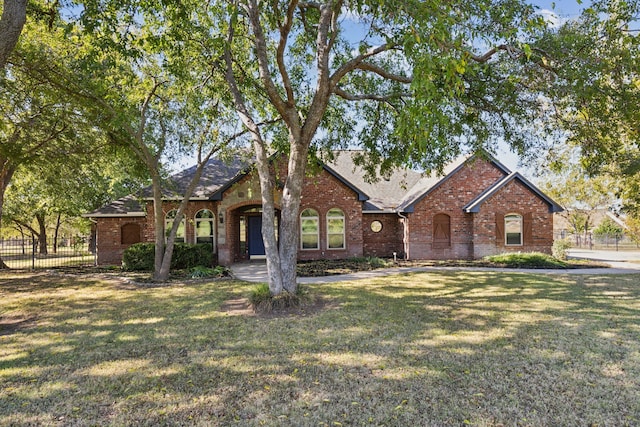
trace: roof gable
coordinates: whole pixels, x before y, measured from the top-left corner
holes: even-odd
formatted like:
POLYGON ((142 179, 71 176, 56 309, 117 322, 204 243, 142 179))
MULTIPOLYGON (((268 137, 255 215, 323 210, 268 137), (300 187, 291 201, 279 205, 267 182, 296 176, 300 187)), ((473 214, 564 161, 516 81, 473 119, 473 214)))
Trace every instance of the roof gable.
POLYGON ((445 166, 443 175, 430 175, 426 176, 412 189, 405 195, 403 203, 399 206, 398 210, 403 212, 410 213, 414 212, 415 205, 446 182, 466 165, 480 158, 484 158, 507 177, 511 172, 508 168, 494 158, 489 153, 485 152, 481 157, 477 154, 462 156, 445 166))
POLYGON ((564 211, 562 210, 564 209, 525 178, 519 172, 513 172, 493 185, 479 195, 462 208, 466 213, 475 213, 479 212, 481 205, 499 191, 511 182, 515 180, 520 182, 530 191, 546 203, 548 204, 551 213, 564 211))

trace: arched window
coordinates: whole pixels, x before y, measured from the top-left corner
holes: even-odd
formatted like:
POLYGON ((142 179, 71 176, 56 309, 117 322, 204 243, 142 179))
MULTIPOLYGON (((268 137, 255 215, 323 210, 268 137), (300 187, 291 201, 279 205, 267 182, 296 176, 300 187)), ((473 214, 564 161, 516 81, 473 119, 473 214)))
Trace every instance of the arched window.
POLYGON ((319 218, 318 213, 316 210, 308 208, 303 211, 300 216, 301 250, 310 250, 319 249, 319 218))
POLYGON ((215 216, 212 210, 204 209, 197 212, 195 216, 195 243, 208 243, 215 247, 214 236, 214 230, 215 216))
POLYGON ((343 211, 337 208, 332 208, 327 213, 327 245, 328 249, 345 249, 345 217, 343 211))
MULTIPOLYGON (((165 217, 165 239, 166 239, 170 231, 177 213, 175 209, 168 212, 165 217)), ((175 242, 178 243, 185 243, 185 222, 184 217, 178 227, 175 242)))
POLYGON ((433 223, 433 248, 446 248, 451 246, 450 218, 448 214, 438 214, 434 216, 433 223))
POLYGON ((121 228, 121 244, 133 244, 141 242, 141 228, 139 224, 135 223, 126 223, 121 228))
POLYGON ((505 245, 512 246, 519 246, 523 244, 523 217, 518 214, 507 214, 504 218, 505 241, 505 245))

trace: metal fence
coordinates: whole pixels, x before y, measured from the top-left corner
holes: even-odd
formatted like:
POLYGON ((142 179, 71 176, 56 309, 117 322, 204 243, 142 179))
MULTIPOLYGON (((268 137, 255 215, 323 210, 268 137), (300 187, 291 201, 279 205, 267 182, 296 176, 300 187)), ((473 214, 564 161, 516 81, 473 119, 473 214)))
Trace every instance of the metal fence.
POLYGON ((47 240, 46 250, 35 237, 0 239, 0 257, 9 268, 16 269, 29 269, 83 266, 91 266, 96 264, 96 255, 91 250, 91 240, 89 236, 60 237, 56 242, 53 238, 47 240))
POLYGON ((598 235, 591 233, 586 233, 577 234, 565 232, 560 232, 554 236, 556 240, 561 239, 565 239, 569 241, 573 247, 578 248, 605 250, 636 250, 640 249, 640 244, 629 235, 623 233, 619 234, 606 234, 598 235))

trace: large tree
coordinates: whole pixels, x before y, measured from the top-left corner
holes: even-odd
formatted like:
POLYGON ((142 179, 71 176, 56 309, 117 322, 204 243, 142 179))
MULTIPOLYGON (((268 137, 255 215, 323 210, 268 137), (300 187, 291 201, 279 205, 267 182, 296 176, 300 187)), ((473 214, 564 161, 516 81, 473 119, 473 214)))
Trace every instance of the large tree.
MULTIPOLYGON (((57 59, 52 54, 63 39, 43 30, 36 21, 25 30, 25 35, 0 76, 0 110, 3 118, 0 124, 0 223, 2 218, 5 193, 14 175, 19 168, 31 165, 54 164, 58 162, 70 162, 75 156, 97 151, 93 128, 79 112, 76 105, 58 93, 53 86, 44 81, 35 74, 32 65, 36 63, 49 63, 57 59)), ((0 260, 0 267, 5 264, 0 260)))
POLYGON ((224 154, 243 133, 229 125, 231 112, 221 100, 225 93, 217 63, 202 51, 199 42, 190 36, 191 25, 189 18, 180 2, 152 5, 142 2, 119 2, 115 8, 104 8, 102 2, 85 1, 82 16, 72 33, 81 52, 69 59, 68 65, 101 77, 99 81, 79 81, 67 71, 64 81, 58 81, 58 86, 79 101, 87 100, 104 113, 95 124, 106 131, 114 140, 127 145, 145 166, 152 184, 155 237, 154 281, 163 281, 168 278, 176 235, 190 198, 199 182, 204 166, 214 154, 224 154), (186 155, 196 158, 196 170, 184 194, 173 194, 165 181, 166 164, 186 155), (165 197, 181 199, 170 230, 165 230, 166 207, 163 203, 165 197))
POLYGON ((400 164, 436 170, 463 151, 493 144, 501 137, 519 148, 530 143, 525 124, 531 122, 537 108, 537 100, 528 90, 529 82, 546 71, 546 63, 539 57, 533 58, 533 52, 525 41, 545 24, 533 7, 520 0, 427 2, 415 1, 384 2, 302 1, 273 1, 241 0, 228 5, 225 30, 227 78, 240 119, 252 135, 262 190, 263 228, 270 288, 273 294, 296 291, 296 260, 299 246, 298 219, 302 185, 310 151, 326 151, 341 143, 357 143, 370 155, 358 159, 372 175, 400 164), (287 175, 282 189, 280 230, 277 241, 274 226, 274 171, 269 166, 269 154, 278 149, 288 156, 287 175), (270 118, 281 119, 282 126, 274 128, 260 127, 258 123, 270 118))

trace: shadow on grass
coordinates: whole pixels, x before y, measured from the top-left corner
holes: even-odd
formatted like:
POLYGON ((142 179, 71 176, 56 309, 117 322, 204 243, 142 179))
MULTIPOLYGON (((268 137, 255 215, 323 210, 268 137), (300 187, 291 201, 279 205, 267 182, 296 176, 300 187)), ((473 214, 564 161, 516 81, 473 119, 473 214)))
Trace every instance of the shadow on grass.
POLYGON ((437 272, 315 286, 314 291, 332 301, 333 308, 310 316, 266 319, 227 315, 219 309, 224 302, 244 294, 252 286, 242 282, 224 281, 163 288, 132 288, 97 279, 42 276, 0 276, 0 315, 36 319, 0 339, 0 424, 74 425, 410 425, 633 425, 640 422, 640 341, 638 276, 568 277, 487 272, 437 272))

